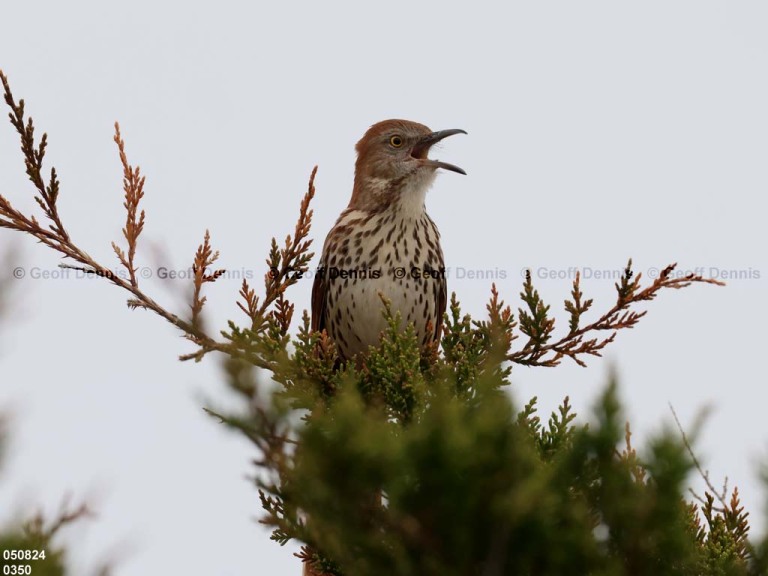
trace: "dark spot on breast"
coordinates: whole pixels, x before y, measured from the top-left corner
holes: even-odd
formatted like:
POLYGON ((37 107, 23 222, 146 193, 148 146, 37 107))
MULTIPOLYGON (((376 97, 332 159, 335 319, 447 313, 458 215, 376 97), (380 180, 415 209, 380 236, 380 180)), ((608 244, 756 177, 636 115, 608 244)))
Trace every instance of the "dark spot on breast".
POLYGON ((418 229, 414 226, 413 233, 413 237, 416 242, 417 247, 421 249, 422 244, 421 239, 418 233, 418 229))

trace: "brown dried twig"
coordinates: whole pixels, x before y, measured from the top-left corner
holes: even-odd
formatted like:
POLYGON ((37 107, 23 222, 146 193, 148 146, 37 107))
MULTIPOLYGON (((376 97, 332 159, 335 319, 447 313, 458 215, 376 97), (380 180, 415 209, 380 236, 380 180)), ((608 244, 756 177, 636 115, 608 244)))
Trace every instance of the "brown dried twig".
POLYGON ((278 246, 276 239, 272 239, 269 257, 266 262, 269 271, 264 275, 265 293, 263 301, 259 305, 259 298, 246 280, 243 281, 240 292, 243 302, 238 302, 238 306, 251 320, 250 331, 258 331, 264 328, 268 320, 267 311, 272 304, 277 303, 272 318, 279 324, 282 334, 286 333, 292 319, 294 307, 285 297, 285 291, 299 280, 306 273, 313 254, 308 251, 313 241, 308 238, 313 212, 309 207, 315 193, 314 181, 317 173, 317 165, 311 173, 307 191, 302 200, 300 207, 300 212, 293 236, 287 235, 282 250, 278 246))
POLYGON ((647 312, 630 310, 633 305, 652 300, 664 289, 681 289, 696 283, 724 285, 721 281, 692 274, 679 277, 672 277, 677 264, 668 265, 651 284, 643 288, 640 282, 643 274, 634 275, 631 258, 619 283, 615 285, 617 296, 616 303, 597 320, 580 328, 581 315, 588 311, 592 305, 592 299, 582 300, 583 295, 580 289, 580 278, 577 272, 571 293, 572 299, 565 301, 565 310, 570 314, 568 334, 557 340, 551 341, 556 321, 548 316, 549 306, 545 305, 532 285, 531 274, 527 272, 521 297, 527 305, 527 310, 520 309, 518 315, 521 331, 529 338, 522 349, 507 355, 507 360, 515 363, 532 366, 557 366, 564 357, 568 357, 581 366, 587 366, 580 356, 584 355, 601 356, 604 348, 614 340, 618 331, 634 327, 647 312), (586 339, 588 334, 610 330, 609 336, 586 339))
MULTIPOLYGON (((0 195, 0 227, 27 233, 77 264, 66 263, 61 266, 105 278, 114 284, 132 293, 134 297, 128 302, 130 306, 151 310, 210 348, 215 347, 215 343, 191 324, 165 309, 140 290, 137 284, 131 280, 125 280, 108 268, 99 263, 74 243, 64 227, 58 209, 59 180, 54 167, 47 183, 41 174, 48 136, 43 134, 39 145, 35 145, 34 125, 31 118, 25 121, 23 100, 15 102, 6 76, 0 70, 0 79, 3 85, 5 102, 11 110, 9 118, 19 134, 28 177, 38 192, 35 198, 51 225, 43 228, 34 215, 28 216, 16 209, 4 196, 0 195)), ((143 185, 143 179, 139 180, 139 170, 133 171, 125 159, 124 165, 129 171, 128 185, 129 189, 126 193, 126 205, 137 205, 143 185)), ((139 218, 129 240, 129 255, 140 230, 139 223, 143 228, 143 218, 139 218)), ((122 160, 125 156, 124 147, 118 142, 122 160)), ((125 260, 132 267, 132 256, 125 260)), ((119 130, 115 138, 120 139, 119 130)))
MULTIPOLYGON (((145 178, 138 168, 129 163, 119 124, 115 124, 114 140, 117 144, 123 171, 124 206, 126 210, 126 223, 122 231, 128 247, 125 251, 113 242, 112 247, 121 264, 128 271, 128 279, 123 278, 98 262, 73 242, 62 221, 57 203, 60 185, 55 168, 51 168, 48 180, 43 176, 43 164, 47 143, 46 133, 36 144, 34 125, 31 118, 25 118, 24 100, 15 101, 6 76, 0 71, 5 103, 10 107, 9 119, 19 135, 27 174, 36 191, 35 199, 49 223, 46 228, 32 215, 27 215, 16 209, 4 196, 0 195, 0 227, 29 234, 70 260, 60 265, 104 278, 131 293, 129 307, 151 310, 178 328, 199 347, 198 351, 180 358, 198 360, 211 351, 217 350, 234 357, 241 357, 245 355, 234 340, 222 342, 211 338, 202 328, 201 315, 206 299, 202 294, 203 284, 214 281, 223 274, 223 270, 209 271, 219 255, 211 247, 208 231, 196 253, 193 265, 194 276, 190 320, 185 319, 169 311, 140 289, 135 264, 137 241, 144 228, 145 212, 138 207, 144 195, 145 178)), ((287 236, 284 249, 279 250, 275 241, 268 262, 271 271, 265 277, 266 294, 260 306, 253 290, 245 282, 240 292, 246 302, 243 308, 253 321, 252 331, 257 332, 265 329, 265 319, 272 318, 287 332, 293 313, 293 306, 283 296, 285 289, 294 284, 307 268, 312 256, 308 251, 311 242, 308 238, 312 215, 309 204, 314 194, 315 167, 310 178, 309 189, 302 202, 300 215, 294 236, 287 236), (276 310, 267 310, 277 301, 276 310)), ((270 363, 250 353, 247 360, 265 369, 270 363)))
POLYGON ((74 508, 70 506, 71 497, 66 496, 60 505, 59 511, 55 519, 47 524, 41 511, 23 525, 23 531, 27 536, 31 536, 46 542, 53 538, 63 527, 81 519, 94 515, 85 502, 74 508))
POLYGON ((139 167, 134 168, 128 161, 125 149, 125 143, 121 136, 119 125, 116 121, 114 141, 118 146, 120 158, 124 172, 123 181, 125 196, 124 206, 127 213, 126 224, 122 231, 128 245, 127 255, 114 241, 112 246, 121 263, 128 271, 131 284, 134 288, 138 285, 134 263, 137 241, 139 236, 143 230, 145 219, 145 213, 142 209, 137 219, 138 205, 144 195, 145 176, 141 176, 139 167))
POLYGON ((219 252, 212 249, 210 245, 210 232, 206 230, 203 243, 199 246, 195 256, 193 267, 193 295, 191 307, 192 313, 192 324, 196 327, 200 325, 200 320, 203 307, 207 299, 202 294, 202 287, 204 283, 216 281, 226 271, 222 269, 218 269, 209 274, 207 271, 219 257, 219 252))
MULTIPOLYGON (((35 146, 34 125, 30 117, 25 124, 24 110, 25 104, 23 99, 16 103, 12 95, 6 76, 0 70, 0 77, 4 90, 4 100, 10 108, 9 118, 11 123, 20 135, 21 147, 25 159, 26 173, 38 192, 34 199, 52 223, 46 233, 41 235, 48 239, 59 238, 67 241, 69 237, 59 217, 56 205, 59 192, 59 183, 55 168, 51 168, 50 178, 47 185, 42 174, 42 169, 47 143, 47 135, 43 134, 39 144, 35 146)), ((17 218, 20 214, 14 211, 9 211, 9 218, 17 220, 24 225, 32 228, 39 227, 34 217, 30 219, 17 218)), ((0 206, 7 207, 7 201, 0 195, 0 206)), ((0 226, 4 226, 1 219, 0 226)))

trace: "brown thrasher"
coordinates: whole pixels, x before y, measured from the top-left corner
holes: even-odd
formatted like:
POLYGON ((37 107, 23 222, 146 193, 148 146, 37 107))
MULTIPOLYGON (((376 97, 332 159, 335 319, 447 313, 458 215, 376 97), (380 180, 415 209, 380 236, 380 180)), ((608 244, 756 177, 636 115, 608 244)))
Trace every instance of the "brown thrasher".
POLYGON ((438 229, 425 210, 425 195, 440 168, 466 174, 460 167, 427 157, 430 147, 446 137, 466 131, 455 129, 434 132, 422 124, 403 120, 387 120, 371 126, 356 146, 357 157, 353 192, 349 204, 327 236, 312 293, 312 330, 325 330, 336 346, 341 360, 348 360, 378 344, 382 332, 386 327, 381 296, 390 302, 392 314, 401 313, 401 327, 413 322, 420 346, 424 347, 439 339, 447 298, 446 276, 438 229))
MULTIPOLYGON (((380 336, 386 327, 381 296, 390 302, 392 314, 401 313, 401 327, 413 322, 419 343, 423 347, 439 340, 447 301, 447 285, 439 232, 425 210, 425 195, 440 168, 466 174, 460 167, 426 157, 430 148, 446 137, 466 131, 455 129, 433 132, 423 124, 402 120, 387 120, 371 126, 356 146, 357 154, 354 185, 351 200, 327 236, 312 291, 312 330, 325 331, 334 342, 341 360, 349 360, 379 344, 380 336)), ((303 576, 323 576, 304 562, 303 576)))

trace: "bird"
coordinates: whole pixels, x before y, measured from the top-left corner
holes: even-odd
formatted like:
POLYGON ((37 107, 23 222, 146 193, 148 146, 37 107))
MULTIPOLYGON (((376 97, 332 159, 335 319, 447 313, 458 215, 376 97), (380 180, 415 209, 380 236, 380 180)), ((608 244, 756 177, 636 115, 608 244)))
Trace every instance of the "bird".
POLYGON ((313 283, 311 327, 313 331, 325 331, 334 344, 341 362, 364 358, 370 346, 377 346, 387 323, 384 313, 384 301, 389 302, 392 315, 400 314, 401 330, 412 323, 421 349, 440 341, 443 317, 447 302, 447 280, 438 227, 426 212, 425 198, 440 169, 467 175, 463 169, 455 165, 428 157, 431 148, 446 137, 466 132, 460 129, 433 131, 423 124, 406 120, 390 119, 372 125, 357 143, 354 185, 349 203, 327 235, 313 283))

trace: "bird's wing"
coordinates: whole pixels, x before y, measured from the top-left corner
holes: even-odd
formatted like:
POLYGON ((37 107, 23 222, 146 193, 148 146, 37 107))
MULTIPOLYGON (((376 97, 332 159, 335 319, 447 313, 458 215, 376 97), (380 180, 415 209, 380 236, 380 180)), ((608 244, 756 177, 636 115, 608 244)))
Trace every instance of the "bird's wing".
POLYGON ((311 320, 311 329, 314 331, 321 331, 325 329, 325 323, 327 295, 328 288, 326 275, 322 272, 322 267, 318 267, 315 274, 312 290, 311 305, 312 309, 311 320))
POLYGON ((447 306, 447 281, 444 275, 439 280, 439 285, 436 291, 436 311, 435 334, 435 340, 438 344, 440 343, 444 317, 447 306))

